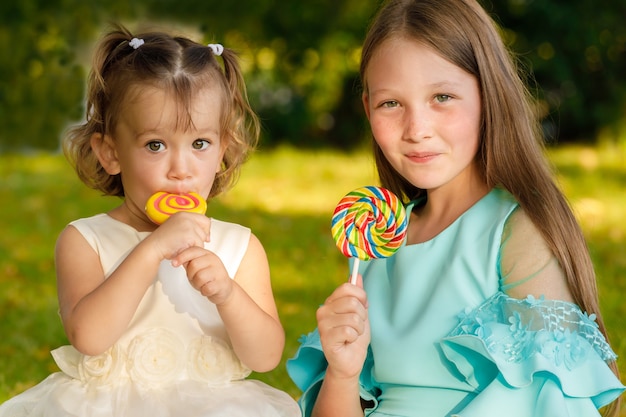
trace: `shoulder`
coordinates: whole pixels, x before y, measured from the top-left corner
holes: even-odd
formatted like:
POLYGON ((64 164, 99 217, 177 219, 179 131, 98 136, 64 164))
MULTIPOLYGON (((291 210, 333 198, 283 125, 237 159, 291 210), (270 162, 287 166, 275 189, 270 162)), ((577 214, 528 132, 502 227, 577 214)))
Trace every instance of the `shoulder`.
POLYGON ((502 237, 500 266, 501 276, 501 289, 509 295, 516 298, 524 298, 529 295, 567 301, 572 301, 565 274, 558 261, 539 229, 524 210, 518 206, 507 219, 502 237))
POLYGON ((245 234, 249 235, 251 233, 250 228, 244 226, 239 224, 224 221, 213 218, 211 218, 211 230, 219 233, 236 234, 245 234))
POLYGON ((213 218, 211 219, 210 242, 217 246, 228 245, 242 245, 247 246, 250 240, 252 234, 250 228, 234 223, 226 222, 213 218))
POLYGON ((218 255, 224 264, 230 276, 234 277, 245 255, 251 248, 255 249, 255 242, 258 241, 251 232, 250 228, 234 223, 227 222, 212 218, 209 240, 205 247, 218 255))
MULTIPOLYGON (((56 241, 55 248, 55 261, 59 271, 66 265, 74 265, 78 262, 96 262, 96 256, 99 256, 101 252, 98 237, 98 227, 96 226, 102 218, 107 216, 103 214, 87 218, 79 219, 71 222, 61 231, 56 241)), ((56 275, 64 275, 60 273, 56 275)))
POLYGON ((520 207, 516 207, 507 218, 502 237, 502 245, 506 250, 506 254, 518 258, 530 253, 532 258, 550 256, 552 253, 547 244, 540 231, 525 211, 520 207))
POLYGON ((101 213, 90 217, 82 218, 77 219, 70 222, 69 225, 77 228, 90 227, 95 227, 102 224, 107 224, 110 218, 106 213, 101 213))
POLYGON ((123 225, 125 227, 129 227, 111 217, 105 213, 101 213, 90 217, 80 218, 69 223, 67 227, 72 227, 79 231, 84 236, 88 239, 90 235, 97 235, 100 231, 116 229, 123 225))
POLYGON ((68 240, 75 241, 80 236, 90 244, 90 246, 94 247, 97 234, 99 229, 103 227, 107 227, 107 215, 103 213, 89 217, 78 219, 70 222, 61 232, 57 240, 57 245, 62 244, 68 240))

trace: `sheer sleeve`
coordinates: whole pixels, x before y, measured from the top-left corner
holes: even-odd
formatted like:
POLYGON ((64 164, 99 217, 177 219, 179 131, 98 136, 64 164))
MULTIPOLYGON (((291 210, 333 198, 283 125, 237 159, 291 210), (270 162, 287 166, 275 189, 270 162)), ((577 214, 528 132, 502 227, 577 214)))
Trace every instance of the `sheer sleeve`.
POLYGON ((624 387, 606 364, 617 357, 598 328, 593 314, 589 315, 573 303, 563 270, 541 234, 523 210, 518 208, 508 218, 503 232, 499 263, 500 291, 475 309, 461 313, 459 325, 440 343, 444 354, 477 392, 477 396, 457 415, 461 417, 482 417, 494 415, 494 411, 506 409, 509 416, 525 416, 578 417, 599 416, 598 409, 611 402, 624 391, 624 387))
POLYGON ((572 297, 568 288, 565 275, 558 261, 546 243, 542 235, 523 210, 519 207, 508 218, 503 231, 499 266, 501 279, 500 287, 503 292, 512 297, 522 299, 529 295, 539 298, 554 299, 572 302, 572 297))

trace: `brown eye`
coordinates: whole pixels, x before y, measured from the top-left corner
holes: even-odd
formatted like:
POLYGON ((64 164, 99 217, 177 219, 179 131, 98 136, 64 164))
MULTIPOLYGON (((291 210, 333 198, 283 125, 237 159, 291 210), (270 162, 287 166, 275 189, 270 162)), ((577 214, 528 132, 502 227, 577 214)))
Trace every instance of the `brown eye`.
POLYGON ((158 152, 164 149, 164 144, 158 141, 152 141, 147 144, 146 143, 146 148, 151 151, 154 152, 158 152))
POLYGON ((204 139, 196 139, 193 143, 192 145, 194 149, 199 150, 207 149, 210 144, 210 142, 204 139))

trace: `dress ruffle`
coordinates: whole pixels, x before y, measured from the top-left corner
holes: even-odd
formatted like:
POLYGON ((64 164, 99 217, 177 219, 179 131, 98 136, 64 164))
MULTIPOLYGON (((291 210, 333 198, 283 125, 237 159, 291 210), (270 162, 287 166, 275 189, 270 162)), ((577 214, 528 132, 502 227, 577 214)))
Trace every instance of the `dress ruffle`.
POLYGON ((0 415, 11 417, 177 417, 185 416, 204 417, 291 417, 301 416, 296 403, 289 395, 257 380, 244 380, 218 386, 207 386, 190 380, 177 382, 161 389, 142 389, 136 385, 129 383, 91 389, 85 386, 78 381, 61 372, 50 374, 47 379, 16 397, 0 405, 0 415))
MULTIPOLYGON (((574 304, 563 302, 529 298, 525 300, 514 299, 498 292, 478 308, 463 314, 459 324, 441 343, 445 357, 453 363, 471 387, 475 389, 476 396, 455 417, 482 417, 502 414, 502 409, 511 417, 546 416, 555 417, 579 417, 600 416, 598 409, 616 399, 625 389, 605 362, 615 360, 616 356, 596 326, 595 317, 586 315, 574 304)), ((287 361, 287 370, 293 381, 303 393, 298 401, 304 417, 310 415, 326 371, 327 363, 322 350, 319 334, 317 329, 300 339, 301 345, 294 357, 287 361)), ((377 408, 380 388, 372 376, 373 358, 369 350, 360 379, 360 394, 363 399, 373 402, 374 406, 364 411, 366 416, 377 408)))
MULTIPOLYGON (((318 328, 307 335, 301 337, 299 341, 301 344, 294 357, 288 360, 286 364, 287 370, 290 376, 296 385, 303 393, 298 401, 303 416, 310 416, 320 388, 325 375, 328 363, 325 358, 322 348, 318 328)), ((369 349, 360 377, 360 395, 364 400, 373 402, 374 406, 365 410, 365 416, 375 409, 378 403, 377 398, 379 391, 372 376, 373 358, 369 349)))
POLYGON ((186 349, 183 342, 172 332, 164 328, 153 328, 134 337, 126 350, 116 344, 102 354, 95 356, 83 355, 70 345, 64 346, 52 351, 52 355, 60 369, 69 376, 80 381, 83 385, 101 387, 114 386, 130 382, 147 389, 162 388, 180 380, 189 379, 208 386, 218 386, 246 378, 252 372, 239 361, 232 349, 222 340, 206 335, 198 336, 186 349))
POLYGON ((69 345, 54 350, 52 354, 61 371, 53 374, 32 388, 0 405, 0 416, 15 417, 176 417, 183 416, 206 417, 294 417, 301 415, 296 402, 287 394, 260 381, 244 379, 252 372, 240 362, 229 345, 218 338, 203 335, 191 341, 187 346, 172 332, 164 328, 153 328, 137 335, 125 349, 117 344, 98 356, 85 356, 69 345))
POLYGON ((567 302, 529 298, 521 300, 511 298, 502 293, 497 293, 476 309, 462 315, 460 324, 440 343, 444 354, 456 367, 470 385, 477 389, 478 395, 457 416, 468 417, 491 415, 494 410, 505 409, 510 416, 525 416, 534 415, 564 417, 599 415, 597 409, 611 402, 624 391, 624 387, 611 371, 605 362, 615 360, 616 356, 598 329, 594 316, 585 314, 575 305, 567 302))

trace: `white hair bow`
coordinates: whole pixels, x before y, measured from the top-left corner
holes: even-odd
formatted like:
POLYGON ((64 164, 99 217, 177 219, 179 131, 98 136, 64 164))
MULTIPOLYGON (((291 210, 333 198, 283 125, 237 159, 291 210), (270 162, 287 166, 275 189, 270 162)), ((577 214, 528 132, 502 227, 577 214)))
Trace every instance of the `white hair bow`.
POLYGON ((219 56, 223 53, 224 49, 223 45, 219 44, 208 44, 207 46, 211 49, 214 55, 219 56))
POLYGON ((139 47, 145 43, 143 39, 138 38, 134 38, 129 41, 129 45, 135 49, 139 48, 139 47))

